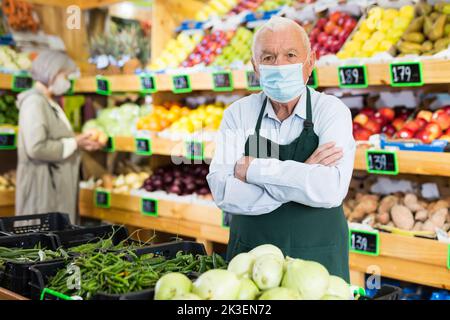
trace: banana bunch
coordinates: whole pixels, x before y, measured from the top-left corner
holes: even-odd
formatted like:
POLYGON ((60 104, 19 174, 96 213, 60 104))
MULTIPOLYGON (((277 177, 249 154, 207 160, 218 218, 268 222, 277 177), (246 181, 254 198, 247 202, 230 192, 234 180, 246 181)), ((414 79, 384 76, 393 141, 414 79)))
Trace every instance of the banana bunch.
POLYGON ((413 19, 411 23, 403 35, 402 40, 397 43, 396 47, 400 53, 399 56, 410 54, 425 55, 433 55, 443 50, 447 49, 450 44, 450 3, 441 2, 437 3, 433 6, 425 2, 420 2, 416 7, 417 17, 413 19))

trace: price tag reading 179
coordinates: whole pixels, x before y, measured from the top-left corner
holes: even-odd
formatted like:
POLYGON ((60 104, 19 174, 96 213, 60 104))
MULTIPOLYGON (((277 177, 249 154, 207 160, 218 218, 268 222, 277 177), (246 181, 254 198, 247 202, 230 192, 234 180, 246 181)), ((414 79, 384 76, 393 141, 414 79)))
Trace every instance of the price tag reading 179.
POLYGON ((395 151, 379 150, 366 150, 366 164, 368 173, 381 174, 397 175, 399 171, 397 156, 397 154, 395 151))
POLYGON ((377 256, 379 255, 379 234, 380 233, 376 232, 349 229, 349 241, 350 251, 362 254, 377 256))
POLYGON ((390 63, 390 74, 391 86, 396 87, 421 86, 423 85, 423 79, 422 66, 421 62, 404 62, 400 63, 390 63))
POLYGON ((368 87, 367 72, 367 67, 363 65, 361 66, 342 66, 338 68, 339 78, 339 87, 344 88, 364 88, 368 87))

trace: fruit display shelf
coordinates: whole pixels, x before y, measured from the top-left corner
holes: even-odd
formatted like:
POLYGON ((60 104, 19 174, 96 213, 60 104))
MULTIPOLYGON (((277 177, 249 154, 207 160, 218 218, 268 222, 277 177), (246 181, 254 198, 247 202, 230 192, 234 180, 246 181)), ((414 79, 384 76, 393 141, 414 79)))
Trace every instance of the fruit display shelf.
MULTIPOLYGON (((450 60, 430 60, 422 60, 423 72, 423 80, 424 84, 438 84, 450 82, 450 60)), ((367 68, 368 86, 390 85, 390 74, 389 63, 375 63, 373 64, 366 64, 367 68)), ((117 75, 106 77, 110 80, 112 92, 117 92, 140 91, 140 80, 138 76, 134 75, 117 75)), ((317 77, 319 87, 339 87, 338 66, 323 66, 317 68, 317 77)), ((213 90, 212 74, 205 72, 190 74, 192 90, 213 90)), ((75 92, 96 92, 96 77, 82 77, 75 82, 75 92)), ((156 86, 158 91, 172 91, 172 76, 167 74, 156 74, 156 86)), ((235 90, 247 90, 246 72, 242 70, 232 71, 233 81, 235 90)), ((342 66, 346 65, 342 62, 342 66)))
MULTIPOLYGON (((397 151, 399 173, 408 174, 430 175, 439 176, 446 176, 450 177, 450 153, 432 152, 397 151)), ((153 136, 151 139, 152 151, 153 155, 176 156, 183 156, 186 154, 184 141, 174 141, 153 136)), ((115 150, 122 152, 136 152, 135 141, 133 137, 115 137, 115 150)), ((355 170, 367 170, 365 151, 363 147, 358 147, 356 153, 354 166, 355 170)), ((213 142, 205 142, 204 153, 205 158, 210 159, 213 155, 215 146, 213 142)))
POLYGON ((27 2, 40 5, 51 6, 57 6, 66 8, 72 5, 76 5, 79 8, 83 10, 106 6, 111 5, 122 1, 124 0, 27 0, 27 2))
MULTIPOLYGON (((140 197, 117 194, 111 195, 111 208, 105 209, 95 207, 93 199, 94 195, 93 191, 84 189, 80 194, 80 213, 82 217, 105 220, 110 222, 175 234, 181 236, 192 237, 206 245, 207 250, 212 251, 212 242, 227 244, 229 237, 229 230, 221 226, 221 211, 213 207, 159 200, 158 217, 144 216, 140 211, 140 197)), ((450 271, 447 267, 449 245, 438 241, 383 232, 379 232, 379 256, 374 256, 355 253, 350 253, 350 263, 352 282, 357 285, 364 285, 364 274, 378 271, 383 276, 440 288, 450 289, 450 271), (371 270, 372 266, 378 266, 378 270, 371 270)))
POLYGON ((4 288, 0 287, 0 300, 29 300, 29 299, 21 295, 15 293, 4 288))
POLYGON ((15 191, 0 191, 0 217, 7 216, 13 216, 15 211, 15 191))

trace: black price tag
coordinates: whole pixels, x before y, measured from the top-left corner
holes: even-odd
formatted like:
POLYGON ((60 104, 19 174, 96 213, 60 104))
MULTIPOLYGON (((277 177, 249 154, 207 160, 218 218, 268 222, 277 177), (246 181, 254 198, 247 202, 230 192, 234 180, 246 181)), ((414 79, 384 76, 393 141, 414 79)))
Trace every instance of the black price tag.
POLYGON ((12 84, 12 91, 17 92, 21 92, 29 89, 32 88, 33 84, 33 80, 29 75, 25 75, 17 74, 18 75, 13 75, 12 84))
POLYGON ((364 88, 368 87, 367 69, 365 65, 356 65, 352 66, 342 66, 338 67, 338 71, 339 87, 344 88, 364 88))
POLYGON ((261 90, 261 88, 259 80, 257 77, 256 73, 253 71, 247 71, 246 74, 247 86, 247 90, 252 91, 257 90, 261 90))
POLYGON ((140 92, 145 94, 152 93, 156 92, 157 90, 156 83, 156 79, 153 75, 142 74, 140 77, 141 88, 140 92))
POLYGON ((105 148, 104 146, 104 151, 107 152, 115 152, 115 141, 113 137, 109 136, 108 135, 108 139, 105 148))
POLYGON ((228 91, 232 91, 233 89, 233 80, 231 72, 216 72, 212 74, 213 84, 213 91, 221 92, 228 91))
POLYGON ((12 150, 16 149, 16 134, 14 133, 0 133, 0 150, 12 150))
POLYGON ((379 255, 379 233, 375 232, 349 229, 349 233, 350 251, 362 254, 377 256, 379 255))
POLYGON ((228 213, 226 213, 222 211, 222 227, 226 229, 229 229, 231 224, 232 215, 228 213))
POLYGON ((390 63, 390 74, 391 86, 396 87, 421 86, 423 85, 423 81, 422 62, 402 62, 400 63, 390 63))
POLYGON ((104 95, 109 95, 111 94, 111 90, 110 81, 105 77, 101 76, 97 76, 96 79, 97 88, 96 92, 99 94, 104 95))
POLYGON ((318 83, 317 72, 316 68, 314 68, 311 74, 311 75, 308 80, 307 85, 308 86, 315 89, 316 88, 318 87, 318 83))
POLYGON ((135 138, 135 147, 136 151, 135 153, 139 155, 143 155, 148 156, 152 155, 151 142, 152 141, 148 138, 135 138))
POLYGON ((397 155, 396 151, 378 150, 366 150, 366 164, 368 173, 381 174, 397 175, 399 171, 397 155))
POLYGON ((186 153, 185 157, 188 159, 195 160, 204 160, 204 143, 200 141, 188 141, 184 143, 186 148, 186 153))
POLYGON ((154 216, 154 217, 158 216, 158 200, 150 198, 141 198, 141 212, 142 214, 150 216, 154 216))
POLYGON ((95 195, 95 199, 94 199, 96 207, 103 208, 110 208, 111 204, 111 194, 109 191, 97 189, 95 192, 94 197, 95 195))
POLYGON ((191 92, 192 90, 190 76, 188 75, 174 75, 172 78, 173 87, 172 91, 175 93, 184 93, 191 92))

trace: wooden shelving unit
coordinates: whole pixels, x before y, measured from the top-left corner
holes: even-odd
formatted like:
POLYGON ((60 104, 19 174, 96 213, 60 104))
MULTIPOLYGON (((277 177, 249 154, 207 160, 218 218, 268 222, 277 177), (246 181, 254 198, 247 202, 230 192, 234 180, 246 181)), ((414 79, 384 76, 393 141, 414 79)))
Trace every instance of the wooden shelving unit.
POLYGON ((123 0, 27 0, 27 2, 42 5, 49 6, 68 7, 73 5, 77 6, 82 10, 95 8, 105 6, 111 5, 117 3, 125 1, 123 0))
MULTIPOLYGON (((423 60, 424 84, 433 84, 448 83, 450 80, 450 60, 423 60)), ((140 84, 138 76, 134 75, 118 75, 107 77, 110 80, 112 92, 127 92, 140 90, 140 84)), ((367 64, 369 86, 389 85, 390 81, 389 64, 367 64)), ((336 66, 317 67, 317 76, 320 87, 338 87, 338 70, 336 66)), ((196 73, 191 75, 191 81, 193 90, 213 90, 211 73, 196 73)), ((75 92, 95 92, 96 88, 95 77, 86 77, 78 80, 75 85, 75 92)), ((232 71, 235 90, 247 90, 246 72, 242 71, 232 71)), ((164 92, 172 90, 171 76, 166 74, 158 74, 156 77, 158 91, 164 92)))
MULTIPOLYGON (((111 194, 111 209, 105 209, 95 208, 93 199, 94 193, 90 190, 81 190, 80 207, 82 217, 93 218, 136 227, 161 231, 195 238, 199 241, 206 244, 206 248, 212 248, 211 242, 228 243, 229 231, 221 226, 221 212, 218 208, 159 200, 158 218, 141 215, 139 205, 140 197, 116 194, 111 194)), ((376 257, 353 253, 350 256, 350 266, 352 270, 352 283, 360 285, 364 274, 371 272, 371 267, 376 266, 383 276, 422 284, 440 288, 450 289, 450 271, 447 267, 447 251, 448 245, 437 241, 380 232, 380 255, 376 257)))
POLYGON ((0 194, 0 217, 9 216, 13 216, 15 212, 15 191, 1 191, 0 194))

